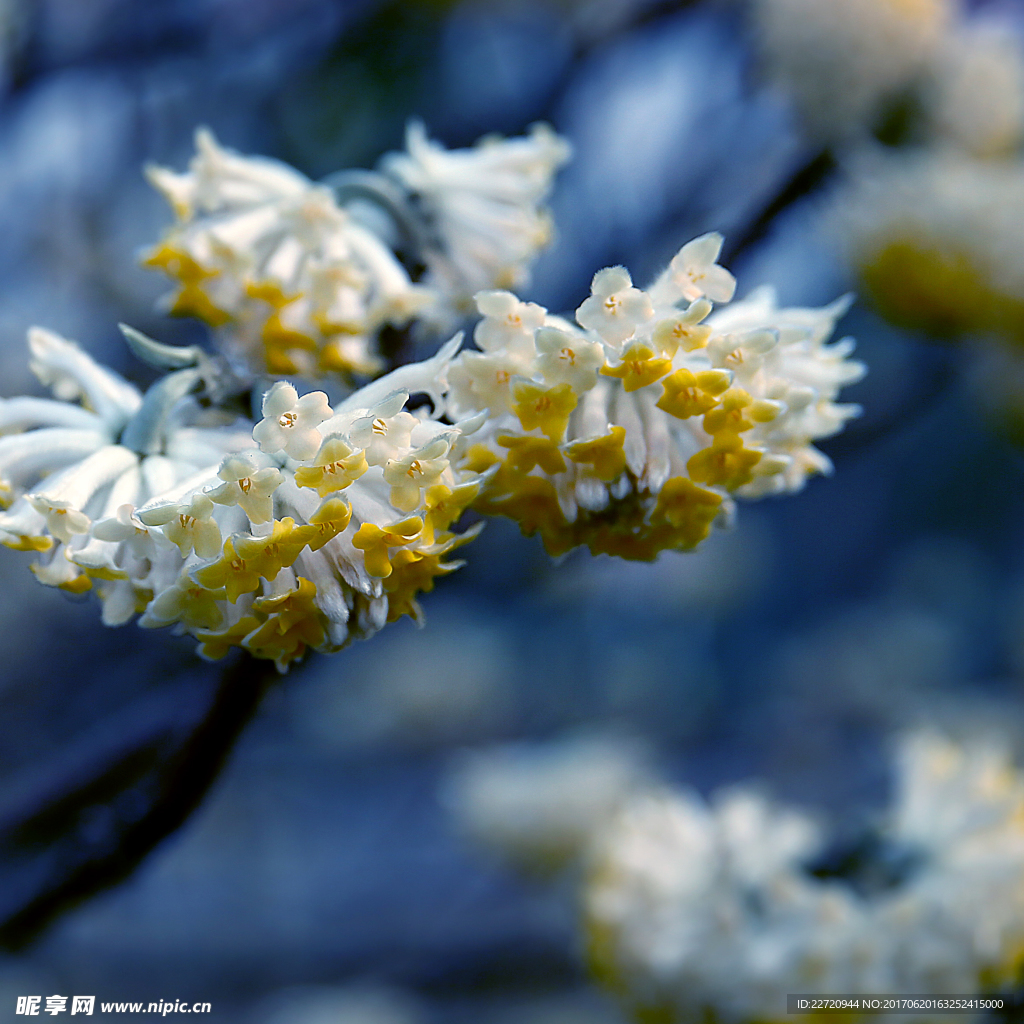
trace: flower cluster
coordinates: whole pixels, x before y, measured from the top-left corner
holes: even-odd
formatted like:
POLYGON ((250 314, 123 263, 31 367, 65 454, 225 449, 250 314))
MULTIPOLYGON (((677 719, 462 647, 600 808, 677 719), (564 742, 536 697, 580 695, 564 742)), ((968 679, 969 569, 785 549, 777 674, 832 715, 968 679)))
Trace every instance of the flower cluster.
POLYGON ((1024 137, 1024 50, 1011 24, 990 17, 971 16, 958 0, 766 0, 754 0, 756 35, 768 76, 787 91, 799 109, 809 132, 823 142, 847 141, 872 129, 920 141, 928 140, 981 157, 1012 155, 1024 137))
POLYGON ((460 318, 472 311, 472 296, 481 289, 519 287, 527 282, 529 268, 541 249, 552 240, 551 218, 542 205, 549 195, 555 172, 570 158, 569 144, 544 124, 534 125, 529 136, 510 140, 486 137, 471 149, 451 151, 428 139, 422 124, 413 121, 407 129, 406 152, 385 155, 380 167, 407 191, 426 220, 429 242, 422 253, 429 271, 424 282, 437 290, 443 304, 434 316, 460 318))
POLYGON ((635 744, 608 736, 583 736, 547 744, 508 744, 488 749, 466 752, 452 768, 444 795, 460 826, 471 839, 524 870, 546 874, 581 858, 594 834, 602 830, 629 799, 650 788, 652 777, 644 752, 635 744))
POLYGON ((556 554, 578 545, 632 559, 653 559, 663 548, 692 549, 731 510, 733 494, 751 497, 799 489, 808 473, 827 471, 829 462, 809 441, 836 432, 857 408, 834 403, 839 387, 861 376, 862 366, 846 359, 853 342, 824 345, 846 300, 821 310, 777 309, 768 290, 712 314, 712 301, 729 302, 735 281, 716 261, 722 238, 709 234, 685 246, 647 293, 635 288, 621 266, 600 271, 574 325, 504 291, 478 292, 477 352, 458 353, 458 337, 424 363, 406 365, 356 392, 332 410, 324 393, 300 394, 280 380, 263 396, 262 419, 256 424, 226 410, 231 388, 222 367, 197 349, 172 350, 125 328, 129 342, 144 359, 171 370, 143 395, 63 338, 35 329, 30 336, 33 369, 57 399, 10 398, 0 408, 0 497, 9 509, 0 516, 0 542, 38 553, 33 569, 40 581, 78 594, 94 589, 103 601, 103 621, 114 626, 141 612, 141 626, 175 625, 199 638, 203 654, 217 658, 236 645, 284 666, 308 649, 333 650, 403 614, 419 615, 415 596, 453 566, 442 558, 473 535, 450 532, 465 508, 512 517, 556 554), (410 392, 427 392, 434 410, 405 411, 410 392))
POLYGON ((403 325, 432 298, 428 292, 414 285, 393 253, 376 234, 359 224, 336 200, 329 186, 315 184, 282 162, 241 156, 219 146, 208 129, 196 132, 197 152, 185 174, 151 166, 147 176, 170 202, 179 220, 144 261, 148 266, 160 268, 176 280, 179 289, 168 300, 171 314, 198 317, 214 327, 230 326, 223 339, 241 360, 276 374, 313 373, 328 371, 371 373, 380 368, 375 352, 375 333, 385 324, 403 325))
POLYGON ((1024 212, 1024 166, 1017 162, 986 162, 956 153, 922 151, 898 155, 867 154, 852 166, 849 184, 837 199, 835 221, 866 288, 885 315, 901 325, 946 338, 995 333, 1019 343, 1024 339, 1024 262, 1020 255, 1016 225, 1024 212))
POLYGON ((522 283, 529 265, 550 236, 547 214, 539 206, 550 190, 553 174, 568 155, 567 144, 546 127, 537 125, 528 139, 486 140, 473 150, 449 152, 426 138, 420 124, 409 128, 408 153, 385 156, 383 172, 344 172, 318 184, 276 160, 245 157, 219 146, 208 129, 197 131, 195 156, 185 174, 151 166, 147 176, 172 205, 178 221, 145 259, 146 265, 164 270, 178 285, 167 301, 171 314, 197 317, 220 330, 220 341, 242 367, 274 374, 375 374, 381 370, 377 339, 384 326, 400 327, 419 317, 447 325, 477 288, 522 283), (425 263, 430 271, 424 284, 415 284, 385 236, 401 232, 411 264, 425 263))
POLYGON ((830 463, 810 442, 837 432, 858 408, 833 402, 841 387, 860 378, 864 367, 846 358, 854 343, 824 344, 848 303, 845 299, 819 310, 776 308, 773 292, 764 288, 728 308, 712 312, 714 304, 731 300, 735 282, 717 262, 722 236, 710 233, 685 245, 647 292, 636 289, 624 267, 605 268, 594 277, 591 296, 576 310, 576 325, 501 290, 476 295, 482 319, 473 333, 481 352, 463 351, 451 366, 449 405, 460 416, 486 411, 487 421, 466 453, 466 467, 490 474, 477 509, 514 518, 527 534, 538 532, 552 555, 585 543, 594 552, 650 561, 663 549, 690 550, 732 512, 732 495, 755 497, 798 490, 810 473, 829 471, 830 463))
MULTIPOLYGON (((1024 437, 1024 413, 1019 384, 1024 372, 1024 269, 1014 228, 1024 201, 1024 46, 1018 25, 994 12, 972 13, 968 5, 939 0, 876 0, 853 4, 808 5, 804 0, 757 0, 765 21, 782 40, 829 30, 832 45, 814 75, 796 75, 795 51, 789 54, 790 75, 779 75, 805 104, 819 96, 821 115, 844 104, 828 92, 813 88, 810 79, 825 74, 841 93, 857 95, 843 85, 845 76, 858 76, 860 92, 873 95, 874 120, 865 112, 859 123, 847 125, 843 148, 832 149, 846 180, 835 189, 826 218, 849 262, 882 315, 897 325, 947 340, 969 340, 975 350, 971 363, 974 397, 986 418, 1014 440, 1024 437), (900 86, 859 68, 835 12, 857 13, 866 28, 877 9, 928 30, 927 53, 908 45, 900 86)), ((867 37, 879 48, 896 42, 897 34, 882 32, 881 21, 867 37)))
POLYGON ((856 130, 879 115, 884 104, 916 78, 941 48, 955 12, 955 0, 798 0, 755 0, 754 11, 759 43, 768 74, 793 96, 811 132, 826 138, 856 130))
POLYGON ((7 511, 0 515, 0 543, 37 554, 32 570, 41 582, 78 594, 95 589, 102 601, 104 623, 118 626, 139 612, 142 627, 173 625, 199 639, 202 655, 217 659, 237 645, 284 668, 308 649, 331 652, 405 614, 418 618, 417 593, 432 589, 434 578, 457 567, 444 557, 474 535, 450 530, 480 488, 477 475, 451 465, 463 440, 461 426, 442 423, 445 371, 460 342, 456 338, 425 363, 409 364, 355 393, 333 410, 322 392, 303 395, 280 381, 263 396, 263 418, 255 424, 203 401, 203 390, 216 394, 215 367, 196 352, 180 355, 131 331, 128 339, 144 356, 187 364, 157 381, 145 395, 62 338, 34 328, 29 337, 33 369, 57 399, 16 398, 0 401, 0 489, 7 511), (404 410, 410 392, 427 392, 435 412, 404 410))
POLYGON ((735 790, 709 805, 692 793, 650 792, 630 802, 595 845, 585 898, 590 954, 595 973, 639 1012, 660 1012, 658 1019, 766 1020, 780 1017, 787 992, 970 992, 1012 979, 1024 939, 1024 779, 1003 753, 984 746, 963 748, 929 732, 905 736, 898 754, 896 798, 875 843, 876 876, 886 874, 884 883, 856 886, 837 872, 807 870, 822 848, 822 831, 805 815, 773 806, 752 790, 735 790))
POLYGON ((995 22, 971 21, 960 23, 947 37, 931 63, 931 73, 922 90, 923 104, 932 133, 945 143, 980 158, 1008 156, 1016 150, 1024 138, 1024 50, 1017 35, 1007 26, 995 22))

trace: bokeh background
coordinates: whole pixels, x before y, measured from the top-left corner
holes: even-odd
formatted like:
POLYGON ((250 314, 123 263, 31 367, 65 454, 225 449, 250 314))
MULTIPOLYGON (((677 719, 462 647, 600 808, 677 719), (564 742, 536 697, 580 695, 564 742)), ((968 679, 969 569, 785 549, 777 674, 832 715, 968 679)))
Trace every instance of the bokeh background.
MULTIPOLYGON (((467 552, 468 564, 425 599, 426 629, 405 621, 332 658, 314 658, 271 688, 200 808, 122 883, 61 914, 36 940, 0 960, 0 1017, 13 1019, 16 994, 83 993, 110 1000, 209 999, 217 1022, 613 1024, 618 1012, 586 983, 571 883, 524 880, 463 836, 444 794, 459 753, 507 741, 607 735, 642 744, 665 778, 706 792, 747 778, 851 831, 885 803, 890 780, 886 748, 894 731, 923 719, 958 734, 991 729, 1024 745, 1024 459, 1010 432, 978 401, 974 350, 893 326, 859 300, 841 323, 870 372, 843 395, 865 413, 824 445, 837 470, 794 497, 741 506, 736 529, 714 535, 697 553, 632 565, 577 552, 555 563, 506 521, 491 522, 467 552)), ((284 159, 312 177, 372 163, 401 144, 406 119, 417 115, 449 147, 546 119, 575 147, 551 200, 558 238, 538 263, 525 296, 559 312, 577 307, 596 268, 621 261, 642 285, 691 236, 720 229, 740 293, 770 281, 786 304, 820 305, 857 286, 830 213, 843 173, 785 95, 762 76, 749 9, 740 1, 576 0, 488 3, 297 0, 1 0, 0 8, 0 378, 3 395, 42 393, 26 367, 25 329, 38 323, 69 336, 134 380, 148 379, 123 349, 115 324, 123 320, 167 342, 203 341, 198 323, 165 320, 156 307, 167 283, 137 265, 139 251, 159 238, 169 214, 140 172, 147 161, 183 168, 196 125, 208 124, 226 146, 284 159)), ((119 830, 146 794, 116 780, 132 750, 154 751, 207 714, 221 670, 166 633, 101 627, 96 608, 36 585, 18 552, 0 558, 0 821, 8 830, 36 806, 56 807, 48 834, 6 842, 0 867, 0 909, 6 917, 52 883, 75 850, 114 855, 119 830), (61 810, 61 794, 112 771, 117 794, 61 810)), ((1018 32, 1024 7, 995 0, 971 7, 1018 32)))

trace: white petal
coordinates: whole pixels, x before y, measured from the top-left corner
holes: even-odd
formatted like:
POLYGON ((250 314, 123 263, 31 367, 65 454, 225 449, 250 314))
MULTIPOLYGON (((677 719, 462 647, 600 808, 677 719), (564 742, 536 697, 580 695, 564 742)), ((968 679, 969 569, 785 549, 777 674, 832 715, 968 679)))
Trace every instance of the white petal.
POLYGON ((78 461, 101 448, 107 440, 105 434, 93 431, 53 427, 40 429, 23 434, 0 437, 0 479, 15 481, 27 481, 37 475, 78 461))
POLYGON ((706 297, 715 302, 726 303, 732 299, 736 289, 736 280, 730 272, 721 266, 715 265, 710 267, 705 271, 703 279, 699 283, 706 297))
POLYGON ((483 317, 504 318, 514 311, 519 302, 518 298, 513 293, 502 290, 484 290, 476 293, 474 297, 478 310, 483 317))
POLYGON ((624 266, 614 266, 602 269, 595 274, 592 281, 592 295, 602 298, 632 287, 632 278, 624 266))
POLYGON ((105 431, 103 421, 94 413, 79 406, 60 401, 30 397, 17 397, 9 399, 0 399, 0 434, 8 433, 38 427, 69 427, 94 431, 105 431))
POLYGON ((54 387, 61 397, 72 397, 69 388, 77 389, 85 404, 99 415, 111 430, 119 430, 142 404, 142 396, 138 390, 114 372, 100 365, 75 344, 50 331, 33 326, 27 335, 31 354, 30 367, 42 383, 54 387))
POLYGON ((647 450, 643 432, 643 425, 636 407, 633 395, 622 390, 615 390, 614 395, 614 407, 612 411, 612 421, 626 429, 626 435, 624 443, 624 451, 628 468, 638 478, 642 478, 647 458, 647 450))
POLYGON ((292 410, 297 402, 299 397, 295 388, 289 383, 282 381, 277 381, 265 394, 262 401, 262 413, 265 419, 275 419, 284 413, 292 410))
POLYGON ((336 408, 335 413, 347 412, 371 407, 398 389, 414 393, 425 393, 430 397, 438 416, 444 409, 444 392, 447 388, 447 369, 461 346, 463 336, 460 331, 433 356, 423 362, 407 364, 374 381, 352 394, 336 408))
POLYGON ((36 491, 41 498, 59 502, 66 502, 79 510, 83 509, 96 492, 119 477, 138 462, 138 455, 125 447, 114 445, 108 445, 98 450, 69 470, 59 485, 36 491))
POLYGON ((724 239, 719 232, 710 232, 695 239, 685 244, 674 259, 673 263, 677 261, 689 271, 701 271, 715 263, 721 251, 724 239))

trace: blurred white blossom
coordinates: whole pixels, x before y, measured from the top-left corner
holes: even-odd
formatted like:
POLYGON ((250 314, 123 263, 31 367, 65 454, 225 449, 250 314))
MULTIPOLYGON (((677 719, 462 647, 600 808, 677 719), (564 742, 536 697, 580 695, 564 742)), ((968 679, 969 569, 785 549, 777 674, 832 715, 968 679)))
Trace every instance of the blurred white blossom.
POLYGON ((913 83, 944 42, 958 6, 954 0, 753 0, 756 38, 768 76, 792 96, 811 133, 828 140, 858 131, 869 125, 883 110, 884 104, 913 83))
POLYGON ((1007 26, 992 22, 968 21, 951 34, 934 56, 924 90, 926 107, 934 131, 941 141, 954 144, 979 157, 990 157, 1010 154, 1018 148, 1024 136, 1024 51, 1018 35, 1007 26))
POLYGON ((812 874, 809 868, 823 850, 824 835, 808 816, 773 806, 753 790, 734 789, 708 804, 693 793, 651 792, 631 801, 596 843, 584 896, 591 961, 596 974, 638 1012, 662 1012, 668 1021, 710 1014, 720 1020, 771 1019, 783 1014, 787 992, 974 992, 1012 979, 1024 936, 1024 778, 999 747, 982 743, 962 747, 930 732, 913 732, 899 742, 895 801, 878 830, 881 846, 899 866, 887 883, 868 890, 838 872, 812 874))
POLYGON ((594 735, 540 744, 513 744, 466 752, 454 766, 446 783, 445 798, 462 830, 472 839, 522 868, 549 872, 583 856, 593 837, 633 795, 650 786, 652 777, 645 754, 636 742, 594 735))
POLYGON ((903 153, 864 152, 850 165, 847 183, 836 196, 833 221, 851 262, 882 311, 896 323, 947 338, 998 333, 1015 340, 1024 334, 1024 252, 1020 245, 1018 225, 1024 214, 1024 165, 1019 162, 983 161, 952 151, 915 150, 903 153))

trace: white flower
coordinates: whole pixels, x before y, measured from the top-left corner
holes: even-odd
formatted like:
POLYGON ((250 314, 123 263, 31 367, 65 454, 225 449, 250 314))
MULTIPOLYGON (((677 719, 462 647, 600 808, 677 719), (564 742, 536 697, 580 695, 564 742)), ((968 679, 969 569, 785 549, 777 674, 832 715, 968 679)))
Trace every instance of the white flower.
POLYGON ((889 827, 894 838, 927 852, 927 856, 944 870, 962 870, 971 860, 980 866, 987 857, 1002 857, 1011 852, 1024 865, 1024 778, 1015 768, 1004 744, 978 742, 961 746, 934 732, 921 730, 902 737, 897 749, 898 783, 889 827))
POLYGON ((384 324, 402 325, 433 299, 430 291, 414 284, 389 248, 337 203, 329 187, 313 183, 287 165, 269 159, 245 157, 219 146, 208 129, 196 132, 197 154, 182 175, 162 168, 148 168, 149 179, 173 205, 179 221, 146 259, 146 264, 166 271, 180 286, 169 302, 172 314, 197 316, 215 327, 226 327, 220 338, 246 365, 273 373, 374 372, 379 368, 375 337, 384 324))
POLYGON ((601 940, 592 945, 598 978, 615 987, 635 1011, 659 1007, 680 1019, 705 1015, 727 1020, 771 1019, 788 993, 811 990, 834 993, 975 991, 1011 980, 1024 933, 1024 778, 1000 748, 978 744, 962 747, 932 733, 915 732, 901 738, 897 755, 896 797, 873 840, 858 854, 866 869, 888 869, 889 883, 871 886, 841 869, 814 868, 823 848, 823 835, 806 816, 774 808, 754 791, 737 790, 708 804, 691 793, 651 793, 634 796, 595 839, 584 897, 588 927, 601 940))
POLYGON ((827 962, 830 947, 857 934, 859 923, 853 898, 845 899, 809 875, 801 877, 800 863, 814 853, 821 842, 820 832, 808 817, 774 807, 755 791, 734 790, 708 805, 695 794, 651 791, 631 800, 595 843, 591 876, 584 895, 588 927, 606 938, 594 946, 598 976, 619 987, 633 1010, 670 1009, 679 1018, 708 1014, 724 1020, 751 1020, 779 1013, 787 991, 800 991, 803 978, 836 993, 837 976, 807 974, 816 955, 827 962))
POLYGON ((1024 261, 1017 226, 1024 213, 1024 167, 1017 161, 981 161, 953 151, 933 152, 923 150, 904 154, 867 153, 851 164, 849 182, 837 195, 831 221, 867 291, 885 315, 898 324, 949 338, 995 334, 1017 342, 1024 308, 1024 261))
POLYGON ((246 443, 246 436, 229 427, 196 428, 203 411, 187 396, 159 415, 166 392, 159 383, 144 398, 136 389, 94 361, 71 342, 35 328, 28 336, 36 373, 65 397, 64 402, 18 399, 0 401, 0 421, 19 432, 0 438, 0 478, 5 482, 11 505, 0 518, 0 540, 7 546, 40 552, 34 570, 40 581, 80 594, 94 588, 102 598, 104 622, 118 625, 136 612, 144 594, 152 598, 153 586, 181 556, 156 549, 146 525, 132 514, 132 509, 167 489, 186 492, 189 479, 202 470, 211 449, 220 459, 228 447, 246 443), (124 443, 131 436, 139 443, 136 449, 124 443), (80 399, 84 405, 66 404, 80 399))
MULTIPOLYGON (((864 367, 847 359, 853 342, 824 345, 847 299, 820 310, 777 310, 772 293, 765 289, 710 316, 712 303, 701 296, 680 310, 683 293, 732 294, 732 276, 715 264, 721 236, 707 235, 684 247, 650 294, 634 287, 625 268, 608 268, 595 275, 591 297, 576 312, 581 329, 558 317, 547 316, 526 346, 521 328, 507 335, 509 348, 460 354, 449 372, 448 406, 456 417, 486 411, 486 421, 465 449, 464 464, 478 471, 491 470, 477 510, 513 517, 527 533, 538 532, 553 555, 584 543, 593 551, 649 561, 666 548, 689 550, 704 540, 713 524, 726 522, 732 510, 731 494, 752 497, 800 489, 809 473, 828 471, 830 463, 809 442, 837 431, 858 409, 833 402, 840 388, 862 376, 864 367)), ((512 296, 500 300, 511 309, 512 296)))
POLYGON ((273 493, 283 478, 279 469, 273 465, 258 465, 254 453, 246 452, 236 455, 231 455, 225 458, 216 475, 225 482, 209 493, 210 500, 219 504, 240 506, 254 524, 268 523, 273 517, 273 493))
POLYGON ((51 387, 55 396, 63 402, 82 401, 82 410, 72 406, 34 405, 32 399, 15 399, 18 408, 25 408, 30 422, 33 414, 46 410, 46 418, 42 422, 81 426, 86 423, 86 410, 101 419, 111 434, 119 429, 140 407, 143 399, 137 389, 112 371, 97 365, 78 346, 54 333, 39 327, 31 327, 28 333, 29 367, 43 385, 51 387))
POLYGON ((215 558, 221 551, 221 535, 219 525, 213 517, 214 503, 206 493, 192 494, 190 501, 153 507, 139 514, 138 518, 145 526, 162 527, 164 535, 177 546, 182 557, 187 557, 193 550, 201 558, 215 558))
POLYGON ((711 327, 703 322, 712 309, 712 304, 706 298, 691 302, 685 311, 674 313, 659 320, 652 334, 652 340, 661 353, 671 358, 681 347, 686 351, 692 351, 706 346, 712 332, 711 327))
POLYGON ((890 933, 891 954, 907 975, 949 981, 977 991, 979 975, 985 973, 987 986, 1008 982, 1014 974, 1024 934, 1024 781, 1001 741, 977 741, 961 746, 929 730, 903 735, 897 749, 896 794, 885 828, 890 842, 910 850, 918 859, 917 871, 877 909, 880 925, 890 933))
POLYGON ((64 543, 70 542, 72 536, 88 533, 91 522, 88 516, 73 507, 69 502, 51 499, 38 495, 29 495, 28 500, 33 508, 44 516, 47 528, 52 535, 64 543))
POLYGON ((521 302, 512 293, 505 291, 481 291, 474 296, 477 308, 483 318, 474 329, 474 339, 484 352, 499 350, 513 351, 520 350, 528 351, 532 344, 534 331, 543 325, 546 312, 544 308, 534 303, 521 302))
POLYGON ((215 630, 224 623, 224 614, 218 600, 224 594, 205 588, 187 576, 179 576, 149 603, 139 621, 140 625, 149 628, 166 626, 174 624, 190 631, 215 630))
POLYGON ((633 336, 637 328, 648 321, 654 313, 649 296, 644 292, 633 287, 631 277, 624 267, 610 267, 597 272, 592 280, 592 293, 576 311, 577 322, 584 328, 595 331, 609 345, 616 346, 633 336))
POLYGON ((634 744, 608 737, 583 737, 541 744, 510 744, 467 753, 454 764, 443 794, 463 832, 522 868, 546 871, 564 866, 569 860, 582 858, 593 839, 631 797, 650 785, 650 772, 643 752, 634 744))
POLYGON ((791 94, 811 131, 827 139, 864 129, 881 112, 884 104, 916 79, 943 42, 956 10, 954 0, 799 0, 756 0, 754 7, 756 38, 769 76, 791 94))
POLYGON ((733 298, 736 282, 732 274, 716 263, 723 244, 723 236, 716 231, 699 237, 684 245, 650 290, 652 301, 658 305, 674 305, 681 298, 690 302, 705 297, 715 302, 726 303, 733 298))
POLYGON ((18 398, 0 403, 0 429, 22 431, 0 437, 0 471, 11 505, 0 517, 0 542, 39 553, 32 568, 40 582, 80 594, 94 588, 103 600, 103 622, 118 626, 139 612, 142 627, 171 625, 198 638, 202 655, 219 659, 235 646, 285 667, 308 650, 333 651, 403 615, 420 616, 416 595, 459 564, 443 560, 477 531, 456 534, 450 529, 479 490, 477 474, 450 466, 447 456, 462 430, 427 414, 402 410, 411 390, 436 395, 447 387, 446 370, 460 342, 456 338, 429 361, 404 366, 332 409, 321 392, 300 397, 291 385, 278 381, 264 397, 264 420, 226 425, 187 392, 202 385, 205 371, 189 366, 161 379, 143 396, 62 338, 32 336, 68 396, 108 396, 103 415, 57 401, 18 398), (366 422, 366 442, 382 461, 368 466, 366 451, 353 440, 366 422))
POLYGON ((537 354, 535 364, 544 380, 554 385, 569 384, 575 393, 583 393, 590 390, 596 385, 598 372, 605 362, 603 347, 598 343, 581 337, 577 334, 552 326, 545 326, 535 332, 534 341, 537 354))
POLYGON ((109 488, 112 477, 125 468, 116 442, 125 423, 137 412, 143 399, 139 392, 111 371, 97 365, 73 343, 35 327, 28 333, 32 367, 43 383, 48 384, 66 401, 18 398, 0 401, 0 494, 10 511, 0 516, 0 539, 6 546, 47 552, 54 544, 47 523, 53 523, 62 542, 87 531, 89 518, 84 509, 96 510, 95 496, 109 488), (79 397, 92 408, 64 404, 79 397))
POLYGON ((959 26, 933 58, 925 93, 926 108, 934 130, 942 141, 958 145, 977 157, 1005 156, 1015 152, 1024 137, 1024 55, 1018 35, 1008 27, 994 23, 970 20, 959 26))
POLYGON ((132 543, 136 554, 143 557, 151 548, 148 531, 145 524, 136 516, 132 505, 124 504, 117 509, 114 515, 94 525, 92 531, 93 537, 101 541, 124 542, 132 543))
POLYGON ((751 412, 754 422, 746 437, 778 462, 778 472, 758 475, 735 491, 740 496, 748 498, 800 490, 809 474, 831 472, 831 462, 809 442, 838 433, 849 419, 860 414, 859 406, 834 402, 841 388, 862 379, 865 365, 848 358, 855 346, 852 338, 826 345, 838 319, 850 308, 850 295, 818 309, 777 308, 774 290, 766 286, 707 318, 713 333, 705 348, 713 366, 733 373, 733 387, 742 388, 753 400, 751 412))
POLYGON ((419 422, 412 414, 402 411, 407 397, 406 392, 398 391, 385 398, 352 422, 348 432, 353 444, 364 450, 367 464, 381 467, 410 445, 412 432, 419 422))
POLYGON ((264 396, 262 405, 263 419, 254 428, 253 437, 264 453, 272 455, 282 452, 299 461, 312 458, 319 450, 322 438, 318 426, 333 415, 324 392, 312 392, 301 397, 292 385, 278 381, 264 396))
POLYGON ((452 368, 449 377, 452 394, 462 398, 455 398, 459 408, 489 410, 492 416, 499 416, 512 410, 513 402, 511 390, 511 383, 514 377, 527 373, 532 361, 529 354, 513 352, 478 353, 471 351, 464 352, 452 368))
POLYGON ((411 511, 420 504, 423 489, 437 484, 450 463, 446 456, 450 450, 450 441, 446 438, 438 438, 419 448, 387 461, 384 467, 384 479, 391 485, 390 500, 395 507, 403 511, 411 511))
POLYGON ((473 295, 483 289, 517 287, 527 282, 529 266, 551 238, 550 218, 542 205, 550 192, 554 174, 570 155, 569 144, 544 125, 534 125, 529 136, 506 140, 488 136, 471 149, 448 150, 427 137, 421 122, 410 122, 406 135, 406 152, 387 154, 380 166, 418 201, 436 240, 423 254, 429 271, 425 282, 440 293, 443 305, 433 313, 440 321, 465 315, 473 295))

